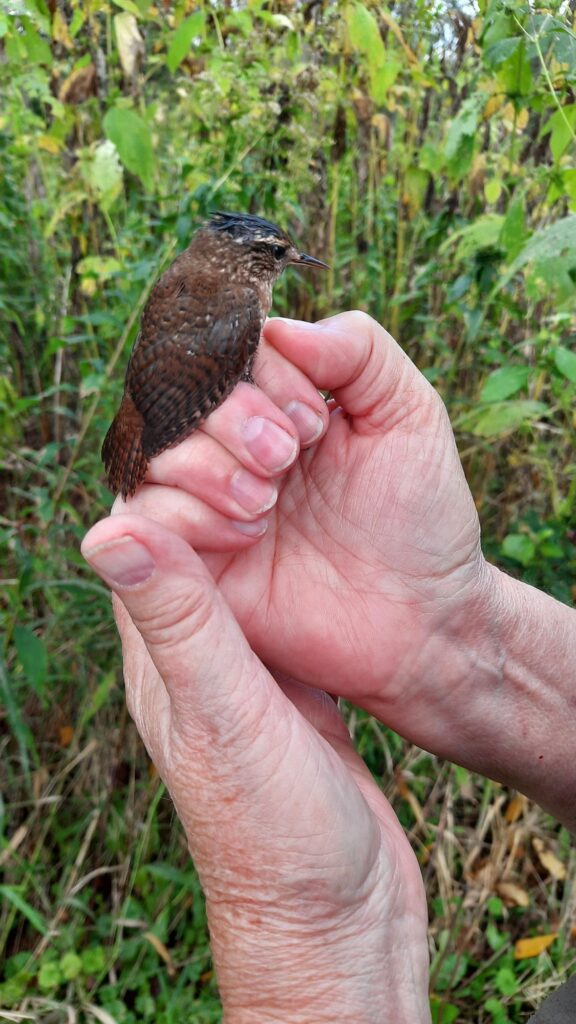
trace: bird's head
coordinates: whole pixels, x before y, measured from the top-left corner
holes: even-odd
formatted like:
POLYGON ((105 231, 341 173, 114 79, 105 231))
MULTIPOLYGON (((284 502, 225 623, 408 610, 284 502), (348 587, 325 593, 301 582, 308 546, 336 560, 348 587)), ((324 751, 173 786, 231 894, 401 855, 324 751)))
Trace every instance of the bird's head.
POLYGON ((327 264, 301 251, 289 235, 272 222, 254 215, 218 212, 212 215, 206 225, 206 229, 219 244, 224 257, 231 261, 231 274, 238 273, 257 282, 271 287, 287 265, 293 265, 327 268, 327 264))

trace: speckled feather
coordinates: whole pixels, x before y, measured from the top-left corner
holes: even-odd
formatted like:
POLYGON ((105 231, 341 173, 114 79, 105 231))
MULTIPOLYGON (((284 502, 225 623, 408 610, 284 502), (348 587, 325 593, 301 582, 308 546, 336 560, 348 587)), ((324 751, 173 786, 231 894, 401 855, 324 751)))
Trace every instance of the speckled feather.
POLYGON ((247 215, 216 214, 194 237, 189 247, 179 256, 154 286, 142 316, 140 330, 127 368, 123 401, 103 443, 102 455, 111 489, 125 497, 134 494, 145 475, 149 459, 187 438, 215 408, 219 406, 242 378, 248 376, 258 345, 262 326, 270 307, 273 282, 289 262, 320 262, 299 253, 292 240, 271 222, 247 215))

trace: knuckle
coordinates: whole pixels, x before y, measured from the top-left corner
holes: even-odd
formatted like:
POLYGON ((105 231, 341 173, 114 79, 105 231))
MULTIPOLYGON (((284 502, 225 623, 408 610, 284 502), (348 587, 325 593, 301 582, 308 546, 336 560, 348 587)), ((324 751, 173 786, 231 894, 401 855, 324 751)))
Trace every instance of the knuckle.
POLYGON ((137 626, 148 646, 158 649, 171 649, 179 647, 207 628, 214 613, 214 603, 212 595, 202 586, 194 586, 191 580, 192 585, 187 589, 173 593, 164 594, 162 603, 140 613, 135 620, 137 626))

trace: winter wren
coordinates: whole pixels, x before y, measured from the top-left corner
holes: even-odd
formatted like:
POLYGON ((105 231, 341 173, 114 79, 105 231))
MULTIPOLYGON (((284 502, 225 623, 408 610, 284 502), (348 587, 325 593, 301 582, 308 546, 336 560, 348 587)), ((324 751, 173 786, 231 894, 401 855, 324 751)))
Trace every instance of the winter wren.
POLYGON ((126 372, 124 392, 120 407, 101 448, 110 488, 126 497, 133 494, 145 477, 148 460, 187 438, 243 378, 248 380, 264 321, 271 307, 272 286, 288 264, 327 267, 322 261, 299 251, 292 238, 268 220, 248 214, 216 213, 196 232, 188 248, 180 254, 155 285, 143 312, 140 329, 126 372))

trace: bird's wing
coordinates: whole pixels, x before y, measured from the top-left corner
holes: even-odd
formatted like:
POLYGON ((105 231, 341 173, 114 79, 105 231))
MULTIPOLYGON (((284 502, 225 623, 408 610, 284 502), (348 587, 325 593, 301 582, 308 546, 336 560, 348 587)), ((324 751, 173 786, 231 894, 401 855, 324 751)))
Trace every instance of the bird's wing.
POLYGON ((131 357, 127 377, 129 392, 145 423, 142 442, 145 455, 150 458, 187 437, 211 411, 221 404, 249 367, 259 341, 262 322, 258 297, 252 289, 225 288, 212 297, 201 288, 193 293, 183 284, 180 288, 170 289, 171 294, 153 293, 142 320, 140 336, 131 357))

